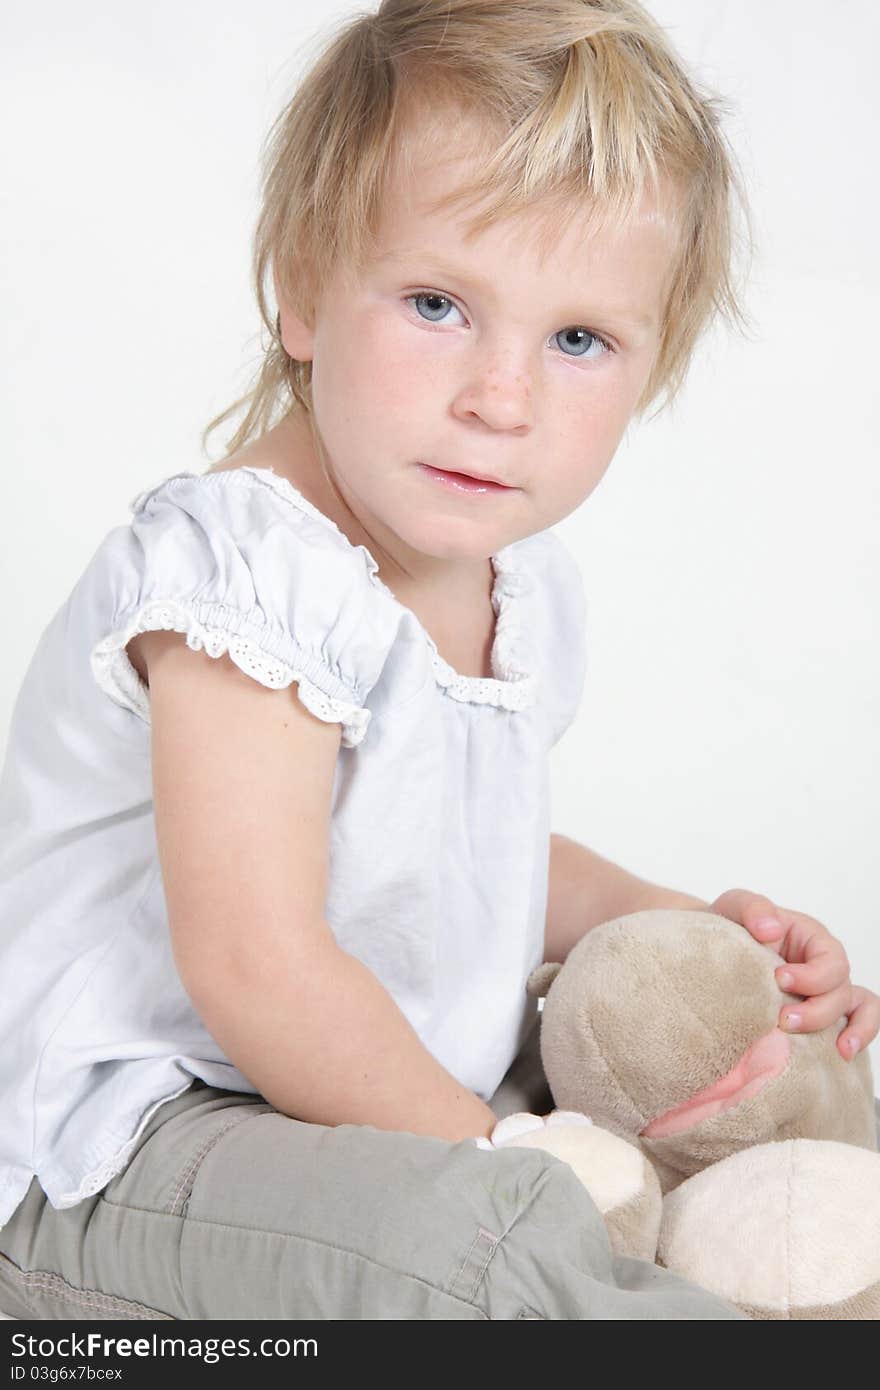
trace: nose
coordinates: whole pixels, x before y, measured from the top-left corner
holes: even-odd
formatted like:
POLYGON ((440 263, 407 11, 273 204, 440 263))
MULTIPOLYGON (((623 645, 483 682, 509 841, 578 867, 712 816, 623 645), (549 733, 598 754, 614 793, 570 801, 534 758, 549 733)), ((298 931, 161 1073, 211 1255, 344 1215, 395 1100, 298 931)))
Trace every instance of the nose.
POLYGON ((533 393, 531 375, 521 362, 502 363, 497 358, 490 362, 484 361, 476 366, 455 396, 453 410, 456 416, 463 420, 478 418, 494 430, 514 431, 530 429, 533 419, 533 393))

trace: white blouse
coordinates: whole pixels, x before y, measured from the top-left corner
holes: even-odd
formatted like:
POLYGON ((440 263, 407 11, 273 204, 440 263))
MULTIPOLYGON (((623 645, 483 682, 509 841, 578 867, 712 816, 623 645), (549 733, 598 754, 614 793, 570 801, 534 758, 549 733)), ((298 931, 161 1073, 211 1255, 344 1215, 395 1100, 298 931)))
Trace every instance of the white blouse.
POLYGON ((492 678, 461 677, 442 657, 418 619, 378 578, 376 560, 272 469, 246 467, 213 473, 172 475, 131 502, 132 520, 111 530, 40 637, 15 703, 0 784, 0 975, 3 1005, 0 1056, 0 1225, 14 1212, 35 1174, 54 1208, 65 1208, 97 1192, 122 1168, 155 1109, 201 1078, 209 1085, 254 1094, 259 1091, 225 1056, 196 1013, 174 967, 153 819, 149 692, 128 660, 125 645, 137 632, 158 628, 183 632, 191 649, 224 654, 265 687, 296 686, 298 696, 317 717, 343 725, 332 798, 326 919, 340 947, 364 963, 391 994, 427 1049, 463 1084, 488 1101, 515 1056, 538 1009, 524 985, 543 955, 550 831, 548 753, 578 711, 585 675, 585 599, 581 572, 560 538, 550 530, 513 543, 494 555, 492 678))

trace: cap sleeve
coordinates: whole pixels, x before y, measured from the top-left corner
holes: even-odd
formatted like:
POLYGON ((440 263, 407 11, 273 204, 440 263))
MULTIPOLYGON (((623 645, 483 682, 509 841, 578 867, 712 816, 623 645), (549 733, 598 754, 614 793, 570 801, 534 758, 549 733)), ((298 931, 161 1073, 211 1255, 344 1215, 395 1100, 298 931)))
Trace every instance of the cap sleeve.
POLYGON ((574 721, 582 701, 587 667, 586 622, 586 598, 582 573, 574 557, 557 533, 547 530, 539 535, 543 550, 543 592, 546 605, 545 627, 547 646, 545 657, 546 678, 544 682, 550 746, 555 745, 574 721))
POLYGON ((150 722, 149 693, 127 656, 126 643, 147 629, 185 632, 187 645, 216 659, 226 653, 241 670, 264 686, 279 690, 296 681, 298 698, 319 719, 342 724, 342 746, 353 747, 363 741, 371 715, 364 702, 377 679, 394 638, 393 620, 370 576, 377 566, 363 546, 352 546, 332 522, 307 506, 299 508, 272 488, 230 470, 219 474, 179 474, 133 500, 131 523, 112 532, 107 578, 113 613, 105 634, 90 651, 91 669, 98 686, 117 704, 150 722))

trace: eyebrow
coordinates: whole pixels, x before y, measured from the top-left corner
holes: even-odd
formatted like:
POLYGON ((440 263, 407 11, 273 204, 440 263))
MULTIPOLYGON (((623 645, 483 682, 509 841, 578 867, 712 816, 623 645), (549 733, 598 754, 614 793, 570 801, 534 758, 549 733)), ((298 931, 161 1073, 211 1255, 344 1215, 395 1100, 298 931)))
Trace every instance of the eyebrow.
MULTIPOLYGON (((490 298, 494 297, 494 286, 483 277, 466 273, 437 259, 433 251, 415 249, 411 250, 393 250, 376 257, 375 264, 397 264, 417 260, 425 263, 424 268, 442 279, 448 278, 482 291, 490 298)), ((652 315, 639 313, 627 308, 615 309, 608 305, 597 314, 600 320, 619 322, 631 327, 646 329, 654 326, 655 320, 652 315)))

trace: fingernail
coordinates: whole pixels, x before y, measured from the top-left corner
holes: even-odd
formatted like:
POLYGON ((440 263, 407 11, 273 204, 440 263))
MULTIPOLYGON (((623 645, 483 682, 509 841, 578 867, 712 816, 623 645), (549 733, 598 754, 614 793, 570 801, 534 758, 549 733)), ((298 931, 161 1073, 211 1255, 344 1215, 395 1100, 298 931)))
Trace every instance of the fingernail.
POLYGON ((786 990, 790 989, 794 982, 794 978, 792 974, 788 972, 783 972, 778 977, 778 982, 781 988, 786 990))
POLYGON ((785 1016, 785 1026, 795 1030, 800 1026, 801 1016, 796 1013, 790 1013, 785 1016))
POLYGON ((852 1056, 859 1050, 859 1040, 855 1037, 850 1036, 846 1041, 845 1046, 852 1056))
POLYGON ((778 919, 771 917, 766 917, 756 921, 755 926, 757 930, 777 930, 782 926, 778 919))

